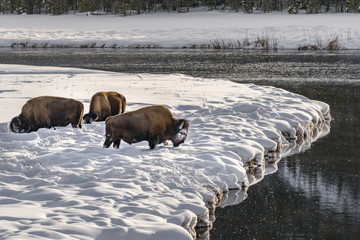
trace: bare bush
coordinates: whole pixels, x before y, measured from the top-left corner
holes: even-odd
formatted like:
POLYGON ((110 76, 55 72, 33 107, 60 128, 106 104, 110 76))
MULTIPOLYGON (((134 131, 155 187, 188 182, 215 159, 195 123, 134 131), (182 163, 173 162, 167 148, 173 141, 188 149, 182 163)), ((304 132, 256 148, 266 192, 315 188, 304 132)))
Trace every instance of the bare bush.
POLYGON ((337 35, 331 40, 330 40, 327 46, 327 49, 330 50, 336 50, 340 49, 339 42, 339 36, 337 35))

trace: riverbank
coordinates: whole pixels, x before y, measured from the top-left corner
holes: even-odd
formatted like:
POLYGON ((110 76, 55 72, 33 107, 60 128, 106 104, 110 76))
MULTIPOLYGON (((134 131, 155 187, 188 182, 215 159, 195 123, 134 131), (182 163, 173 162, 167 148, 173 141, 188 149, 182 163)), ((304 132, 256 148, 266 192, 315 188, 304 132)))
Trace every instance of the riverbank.
POLYGON ((155 13, 122 17, 115 15, 106 15, 96 16, 83 13, 57 16, 43 15, 0 15, 0 47, 61 48, 197 48, 284 50, 289 49, 312 50, 325 49, 329 50, 360 49, 360 25, 358 24, 359 14, 324 14, 308 15, 302 14, 292 15, 284 13, 258 14, 251 14, 208 11, 200 11, 180 14, 172 13, 155 13))
MULTIPOLYGON (((77 69, 12 65, 0 65, 0 71, 2 78, 0 132, 1 181, 3 194, 0 214, 4 224, 0 227, 2 238, 30 238, 34 237, 71 239, 80 236, 84 239, 193 239, 195 227, 211 227, 209 208, 219 201, 216 196, 231 189, 239 189, 257 183, 267 174, 276 170, 276 164, 265 167, 270 155, 281 148, 283 157, 307 149, 312 142, 328 133, 329 128, 325 126, 323 134, 312 134, 328 119, 329 105, 280 89, 250 84, 238 84, 227 81, 195 78, 179 74, 167 74, 163 75, 115 73, 77 69), (154 104, 165 104, 178 117, 187 118, 191 125, 191 131, 185 143, 178 148, 160 146, 150 152, 146 142, 132 145, 122 143, 120 149, 103 149, 104 122, 84 125, 82 129, 73 129, 69 127, 59 127, 55 130, 43 129, 27 134, 14 134, 9 131, 8 124, 11 118, 19 113, 21 107, 29 98, 42 95, 60 95, 80 100, 88 110, 90 96, 99 89, 119 91, 127 96, 127 111, 154 104), (296 138, 302 143, 297 146, 289 143, 296 138), (308 136, 304 142, 300 136, 308 136), (254 175, 246 173, 253 171, 254 175)), ((280 158, 272 158, 276 163, 280 158)))

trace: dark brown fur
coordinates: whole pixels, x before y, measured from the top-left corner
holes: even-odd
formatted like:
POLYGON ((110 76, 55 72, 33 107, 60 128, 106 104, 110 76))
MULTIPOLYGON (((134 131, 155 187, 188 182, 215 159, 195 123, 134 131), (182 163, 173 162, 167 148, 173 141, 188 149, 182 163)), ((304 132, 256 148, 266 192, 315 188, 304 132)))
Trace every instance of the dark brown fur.
POLYGON ((81 121, 83 113, 84 108, 82 103, 73 99, 63 98, 59 97, 45 96, 41 96, 43 97, 38 97, 28 100, 22 108, 21 114, 17 117, 13 118, 10 124, 11 131, 18 133, 36 131, 40 128, 49 128, 57 126, 67 126, 70 122, 73 127, 77 127, 81 128, 81 121))
POLYGON ((126 104, 126 99, 123 95, 116 92, 98 92, 92 96, 89 109, 89 113, 84 115, 84 119, 85 123, 90 123, 93 121, 104 121, 107 117, 116 115, 120 113, 120 114, 125 112, 126 104))
POLYGON ((171 112, 165 107, 160 105, 156 105, 139 109, 135 111, 125 113, 120 115, 112 116, 106 119, 105 123, 106 127, 106 139, 104 143, 104 147, 108 147, 113 143, 114 148, 119 148, 121 139, 130 144, 139 142, 145 140, 147 140, 151 149, 155 148, 156 145, 171 140, 174 146, 178 146, 185 141, 188 132, 189 124, 186 119, 178 119, 174 118, 171 112))

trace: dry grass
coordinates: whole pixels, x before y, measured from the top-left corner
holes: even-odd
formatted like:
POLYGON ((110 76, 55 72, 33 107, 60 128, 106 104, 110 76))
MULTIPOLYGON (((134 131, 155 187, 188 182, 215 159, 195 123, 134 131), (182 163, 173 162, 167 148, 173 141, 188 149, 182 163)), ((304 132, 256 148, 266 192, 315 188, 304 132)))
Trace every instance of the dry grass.
POLYGON ((339 36, 337 35, 331 40, 330 40, 327 46, 327 49, 330 50, 336 50, 340 49, 339 42, 339 36))
POLYGON ((267 51, 270 50, 276 50, 278 49, 277 44, 277 39, 271 37, 267 34, 263 34, 262 36, 258 36, 253 38, 249 38, 247 35, 241 40, 225 40, 221 38, 217 37, 213 40, 211 45, 213 49, 242 49, 247 48, 252 49, 259 49, 267 51))
POLYGON ((339 35, 337 34, 333 36, 329 38, 330 39, 326 41, 326 44, 323 44, 323 40, 318 37, 316 40, 316 43, 312 44, 300 45, 298 46, 298 50, 338 50, 340 49, 339 40, 339 35))

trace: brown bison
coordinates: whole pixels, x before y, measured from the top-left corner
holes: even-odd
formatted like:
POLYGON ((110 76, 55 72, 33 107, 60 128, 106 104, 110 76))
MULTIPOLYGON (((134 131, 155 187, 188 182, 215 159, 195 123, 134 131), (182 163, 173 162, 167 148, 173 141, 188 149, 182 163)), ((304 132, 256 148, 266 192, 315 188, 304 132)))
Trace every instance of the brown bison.
POLYGON ((129 144, 136 143, 144 140, 148 141, 150 149, 154 149, 156 145, 162 143, 166 144, 170 139, 175 147, 184 142, 187 137, 189 125, 188 121, 185 119, 178 119, 174 118, 171 112, 166 107, 159 105, 141 108, 135 111, 125 113, 120 115, 108 117, 105 122, 106 128, 106 139, 104 143, 104 147, 107 148, 113 143, 114 148, 119 148, 121 139, 129 144))
POLYGON ((90 123, 94 121, 104 121, 107 117, 116 115, 120 113, 124 113, 126 106, 126 99, 123 95, 116 92, 98 92, 92 96, 90 104, 89 113, 85 114, 83 118, 86 123, 90 123))
POLYGON ((78 101, 72 99, 57 97, 47 96, 43 96, 30 99, 26 103, 22 108, 21 114, 18 116, 13 118, 10 124, 10 128, 13 132, 18 133, 26 133, 36 131, 40 128, 49 128, 57 126, 67 126, 70 122, 74 128, 77 127, 81 128, 81 121, 84 108, 82 103, 78 101))

